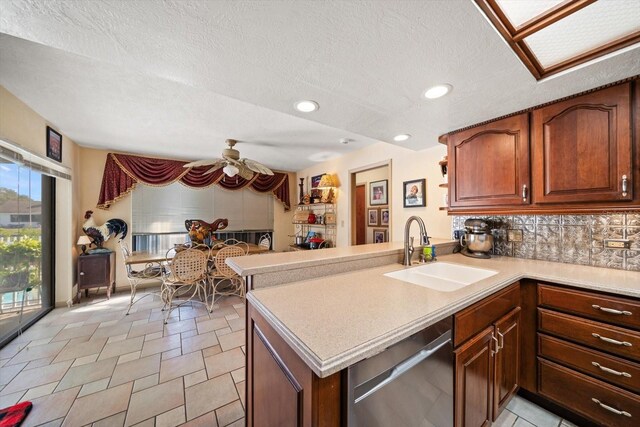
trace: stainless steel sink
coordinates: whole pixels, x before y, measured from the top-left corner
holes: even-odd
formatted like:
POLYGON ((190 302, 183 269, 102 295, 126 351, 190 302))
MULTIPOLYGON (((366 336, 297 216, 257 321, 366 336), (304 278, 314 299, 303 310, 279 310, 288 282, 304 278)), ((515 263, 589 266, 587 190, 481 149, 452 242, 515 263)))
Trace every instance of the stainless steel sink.
POLYGON ((470 285, 479 281, 497 275, 497 271, 442 262, 434 262, 436 263, 422 265, 417 267, 409 268, 384 274, 385 276, 431 289, 446 292, 452 292, 470 285))

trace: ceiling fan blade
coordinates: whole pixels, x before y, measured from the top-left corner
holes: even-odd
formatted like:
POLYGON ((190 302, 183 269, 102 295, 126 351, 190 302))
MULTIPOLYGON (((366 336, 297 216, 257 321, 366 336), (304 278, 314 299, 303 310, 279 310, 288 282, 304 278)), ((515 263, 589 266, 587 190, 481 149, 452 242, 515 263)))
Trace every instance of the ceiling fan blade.
POLYGON ((226 163, 225 162, 221 162, 216 164, 205 172, 204 175, 207 175, 212 173, 218 170, 226 165, 226 163))
POLYGON ((274 174, 272 170, 258 162, 250 159, 242 159, 241 161, 246 167, 255 172, 262 174, 268 175, 272 175, 274 174))
POLYGON ((194 167, 213 165, 217 164, 219 162, 224 162, 224 160, 222 159, 217 158, 215 159, 210 159, 200 160, 188 163, 184 165, 185 168, 194 167))
POLYGON ((247 180, 251 180, 253 178, 254 174, 249 168, 240 163, 238 167, 239 170, 238 175, 243 178, 247 180))

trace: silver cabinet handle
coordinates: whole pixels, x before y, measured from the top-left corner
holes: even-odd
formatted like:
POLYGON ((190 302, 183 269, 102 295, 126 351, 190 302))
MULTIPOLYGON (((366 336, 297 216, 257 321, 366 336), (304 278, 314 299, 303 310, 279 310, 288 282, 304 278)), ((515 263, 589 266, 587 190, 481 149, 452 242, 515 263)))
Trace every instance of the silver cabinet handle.
POLYGON ((499 342, 495 335, 492 332, 491 338, 494 342, 495 340, 495 351, 492 350, 492 355, 493 355, 497 354, 500 350, 499 342))
POLYGON ((598 310, 612 314, 621 315, 625 315, 629 316, 633 313, 629 311, 622 311, 605 307, 602 307, 595 304, 591 306, 595 309, 598 310))
POLYGON ((78 273, 82 276, 86 274, 83 272, 78 273))
POLYGON ((597 404, 604 409, 617 415, 623 415, 628 417, 632 417, 633 416, 629 413, 625 411, 621 411, 614 408, 603 403, 599 400, 595 398, 592 398, 592 401, 597 404))
POLYGON ((499 341, 499 345, 498 350, 500 350, 504 348, 504 336, 498 329, 497 333, 499 341))
POLYGON ((624 341, 620 341, 606 337, 600 335, 596 333, 592 333, 592 336, 608 343, 618 345, 623 345, 631 348, 632 344, 632 343, 624 341))
POLYGON ((528 193, 528 189, 526 184, 525 183, 522 187, 522 198, 523 202, 526 202, 527 200, 528 193))
POLYGON ((628 192, 628 179, 627 175, 622 175, 622 196, 625 197, 627 196, 628 192))
POLYGON ((623 376, 627 378, 631 378, 633 376, 632 375, 626 372, 622 372, 611 369, 601 365, 597 362, 593 361, 592 365, 600 369, 605 372, 618 376, 623 376))

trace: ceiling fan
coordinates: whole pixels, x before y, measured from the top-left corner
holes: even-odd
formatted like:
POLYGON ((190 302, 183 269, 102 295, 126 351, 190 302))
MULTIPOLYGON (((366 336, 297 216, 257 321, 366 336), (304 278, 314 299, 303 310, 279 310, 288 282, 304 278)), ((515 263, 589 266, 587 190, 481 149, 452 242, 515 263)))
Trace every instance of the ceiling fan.
POLYGON ((254 172, 267 175, 274 175, 273 171, 256 161, 245 158, 241 159, 239 151, 233 148, 238 141, 233 139, 227 139, 226 142, 230 148, 223 149, 222 158, 195 161, 184 165, 186 167, 213 166, 204 173, 209 174, 221 168, 227 176, 232 177, 236 174, 245 179, 252 179, 254 172))

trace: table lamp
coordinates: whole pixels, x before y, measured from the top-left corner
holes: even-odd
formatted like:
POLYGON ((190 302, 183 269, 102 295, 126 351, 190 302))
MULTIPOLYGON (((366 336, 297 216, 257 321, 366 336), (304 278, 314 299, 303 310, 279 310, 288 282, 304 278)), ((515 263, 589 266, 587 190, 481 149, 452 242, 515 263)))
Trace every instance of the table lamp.
POLYGON ((332 178, 330 174, 323 174, 317 188, 323 190, 322 201, 324 203, 331 203, 333 198, 332 192, 335 185, 332 178))
POLYGON ((86 251, 87 245, 91 245, 91 241, 88 236, 84 235, 80 236, 77 242, 77 245, 81 245, 82 253, 81 255, 87 255, 86 251))

